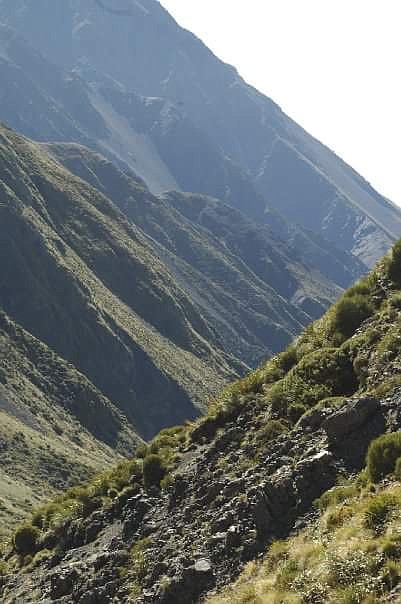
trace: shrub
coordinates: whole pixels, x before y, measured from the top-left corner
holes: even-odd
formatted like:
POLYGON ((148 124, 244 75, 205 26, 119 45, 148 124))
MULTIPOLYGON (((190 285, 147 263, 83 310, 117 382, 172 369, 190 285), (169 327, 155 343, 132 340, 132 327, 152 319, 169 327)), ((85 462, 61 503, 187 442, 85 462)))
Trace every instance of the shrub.
POLYGON ((378 398, 383 398, 387 395, 392 392, 401 385, 401 375, 396 375, 382 382, 374 388, 370 390, 370 393, 378 398))
POLYGON ((143 475, 144 485, 146 489, 155 486, 160 487, 161 480, 163 479, 166 473, 166 470, 162 461, 159 455, 155 454, 151 454, 144 458, 143 467, 143 475))
POLYGON ((385 565, 383 572, 382 578, 385 585, 390 592, 399 582, 401 577, 401 571, 400 567, 396 562, 392 561, 388 561, 385 565))
POLYGON ((399 559, 401 556, 401 544, 399 539, 391 539, 386 540, 382 547, 382 550, 385 557, 391 559, 399 559))
POLYGON ((350 484, 351 485, 339 486, 331 489, 325 492, 314 504, 322 511, 326 510, 329 506, 333 505, 337 505, 345 501, 358 495, 359 491, 356 485, 350 484))
POLYGON ((401 480, 401 457, 399 457, 396 462, 394 473, 395 476, 397 480, 401 480))
POLYGON ((366 296, 360 294, 346 295, 336 304, 334 315, 332 321, 332 328, 334 332, 338 332, 347 339, 352 336, 362 323, 366 319, 373 313, 373 308, 369 300, 366 296))
POLYGON ((147 553, 148 548, 152 545, 152 539, 150 536, 142 539, 136 542, 132 547, 130 551, 131 570, 135 578, 136 581, 140 586, 147 573, 149 561, 147 553))
POLYGON ((341 350, 334 348, 326 348, 305 356, 294 370, 294 373, 301 379, 311 384, 324 384, 335 394, 351 394, 355 385, 355 378, 351 363, 346 355, 341 350))
POLYGON ((374 482, 377 482, 387 475, 393 472, 395 469, 397 459, 401 456, 401 432, 394 432, 396 433, 385 434, 372 441, 369 447, 367 455, 367 468, 370 479, 374 482))
POLYGON ((374 554, 367 556, 365 551, 361 550, 352 550, 347 553, 330 549, 328 552, 326 560, 328 573, 327 576, 327 582, 329 586, 336 588, 340 587, 347 588, 360 582, 364 577, 377 576, 382 564, 382 558, 381 554, 374 554))
POLYGON ((289 346, 288 348, 277 356, 277 364, 282 371, 286 373, 290 370, 296 365, 298 360, 296 348, 293 346, 289 346))
POLYGON ((399 504, 399 500, 394 495, 387 493, 383 493, 373 497, 368 503, 364 512, 364 525, 368 528, 378 531, 382 529, 391 511, 399 504))
POLYGON ((338 604, 360 604, 365 601, 365 592, 361 587, 357 586, 353 586, 346 588, 339 593, 338 594, 338 604))
POLYGON ((304 414, 308 409, 305 405, 298 403, 294 403, 289 406, 288 411, 288 417, 291 422, 295 424, 304 414))
POLYGON ((338 528, 344 525, 353 515, 354 511, 352 507, 345 506, 339 507, 334 509, 334 510, 329 512, 326 518, 326 528, 330 531, 334 529, 338 528))
MULTIPOLYGON (((274 384, 267 392, 267 400, 271 403, 273 412, 277 413, 281 416, 289 416, 290 408, 294 405, 302 405, 309 408, 323 399, 338 395, 351 395, 358 386, 351 362, 348 357, 341 349, 331 348, 326 348, 316 352, 309 353, 282 379, 274 384)), ((299 408, 293 410, 295 415, 299 408)))
POLYGON ((389 278, 396 284, 401 284, 401 239, 393 246, 391 257, 389 261, 387 270, 389 278))
POLYGON ((282 540, 277 540, 272 543, 269 549, 267 559, 268 564, 268 568, 273 569, 278 562, 284 560, 288 558, 289 545, 290 545, 288 541, 282 540))
POLYGON ((0 560, 0 585, 1 583, 1 578, 8 574, 9 571, 8 566, 6 562, 2 560, 0 560))
POLYGON ((288 431, 286 426, 280 421, 274 420, 268 420, 261 428, 257 433, 256 438, 258 445, 267 444, 278 436, 288 431))
POLYGON ((163 490, 167 490, 175 483, 175 479, 173 474, 169 473, 167 473, 161 481, 160 484, 161 489, 163 490))
POLYGON ((285 590, 289 588, 299 572, 298 566, 295 560, 290 559, 286 561, 281 565, 277 574, 276 579, 275 587, 281 590, 283 589, 285 590))
POLYGON ((35 553, 38 539, 40 533, 38 529, 31 525, 27 524, 19 527, 15 532, 13 541, 14 543, 14 547, 17 553, 23 555, 27 555, 35 553))
POLYGON ((144 459, 148 453, 148 448, 146 444, 142 443, 140 444, 139 444, 135 452, 137 458, 140 459, 144 459))

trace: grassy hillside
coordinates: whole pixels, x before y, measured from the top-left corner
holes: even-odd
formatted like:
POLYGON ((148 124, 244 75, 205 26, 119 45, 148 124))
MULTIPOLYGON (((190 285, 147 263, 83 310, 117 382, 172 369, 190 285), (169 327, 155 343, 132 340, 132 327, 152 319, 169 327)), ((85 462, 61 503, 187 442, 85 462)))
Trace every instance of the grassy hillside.
POLYGON ((42 343, 18 326, 4 313, 0 312, 0 446, 1 453, 0 470, 0 534, 7 533, 15 523, 22 520, 32 508, 68 486, 82 481, 115 463, 124 456, 132 454, 141 440, 118 409, 71 365, 67 363, 42 343))
POLYGON ((196 415, 202 403, 232 373, 229 356, 220 350, 214 334, 140 231, 130 224, 109 200, 55 163, 41 148, 3 128, 1 135, 0 164, 2 198, 0 206, 1 222, 0 243, 5 259, 0 270, 0 304, 13 319, 84 373, 105 395, 114 401, 143 435, 148 436, 164 426, 196 415))
POLYGON ((205 604, 222 604, 230 601, 236 604, 300 604, 304 603, 369 604, 399 601, 399 584, 401 580, 400 514, 401 508, 401 489, 399 471, 395 479, 379 485, 368 483, 364 473, 353 482, 346 481, 326 493, 316 504, 318 518, 286 540, 274 542, 269 548, 263 562, 250 562, 236 583, 218 594, 205 599, 205 604))
POLYGON ((352 603, 396 601, 401 557, 398 547, 399 471, 401 415, 400 408, 401 243, 396 245, 391 256, 383 260, 374 272, 348 291, 321 319, 313 324, 285 351, 248 376, 226 388, 210 407, 208 416, 182 427, 162 432, 132 460, 38 510, 25 530, 31 536, 26 551, 15 536, 13 545, 6 545, 7 571, 13 577, 4 588, 5 603, 32 593, 32 584, 37 590, 32 602, 44 594, 70 594, 71 587, 52 578, 79 568, 73 593, 95 593, 104 588, 119 601, 142 602, 144 597, 163 604, 178 602, 192 604, 208 597, 214 602, 334 602, 352 603), (103 570, 98 571, 104 546, 109 553, 103 570), (44 570, 56 566, 49 576, 44 570))
POLYGON ((10 355, 3 351, 1 359, 6 374, 2 409, 4 424, 26 435, 28 445, 21 447, 21 457, 1 464, 6 486, 11 472, 19 476, 17 501, 2 517, 22 518, 33 502, 42 500, 43 484, 49 485, 48 496, 116 461, 116 454, 130 455, 139 437, 150 438, 161 428, 195 418, 222 386, 260 359, 281 349, 312 317, 317 315, 342 290, 305 265, 264 227, 258 228, 237 211, 206 197, 175 193, 166 198, 155 198, 133 174, 120 171, 103 158, 77 145, 39 145, 21 137, 6 127, 0 127, 0 249, 3 260, 0 269, 0 309, 8 323, 30 343, 21 350, 20 340, 9 342, 10 355), (60 458, 55 441, 67 451, 57 467, 43 461, 26 407, 32 379, 45 412, 44 437, 50 452, 46 458, 60 458), (63 390, 58 381, 62 366, 70 367, 76 381, 86 380, 98 403, 78 388, 63 390), (68 445, 82 427, 105 453, 93 457, 89 441, 82 444, 82 452, 68 445), (24 387, 16 395, 13 389, 8 356, 22 355, 13 368, 24 387), (60 410, 51 411, 54 404, 66 411, 65 420, 56 419, 60 410), (41 361, 37 351, 42 347, 49 362, 41 361), (53 420, 60 433, 54 442, 53 420))

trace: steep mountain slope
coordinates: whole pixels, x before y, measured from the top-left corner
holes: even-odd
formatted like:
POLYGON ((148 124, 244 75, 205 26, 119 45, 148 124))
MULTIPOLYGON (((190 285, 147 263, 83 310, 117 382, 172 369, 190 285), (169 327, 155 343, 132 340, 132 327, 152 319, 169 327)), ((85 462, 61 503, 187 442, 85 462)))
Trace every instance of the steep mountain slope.
MULTIPOLYGON (((224 177, 220 184, 205 190, 226 197, 226 191, 235 191, 236 199, 246 200, 247 213, 252 215, 258 226, 242 218, 240 229, 238 212, 231 212, 223 205, 225 240, 231 239, 230 251, 237 255, 238 248, 242 248, 241 259, 260 277, 285 298, 284 308, 290 296, 292 303, 300 307, 301 312, 294 308, 289 311, 293 318, 277 320, 277 310, 257 301, 257 308, 242 306, 232 310, 238 319, 235 325, 219 316, 237 303, 238 292, 234 291, 229 303, 212 310, 212 322, 219 321, 221 331, 245 331, 243 342, 227 333, 230 343, 227 349, 249 364, 255 364, 271 350, 276 352, 288 339, 288 334, 294 334, 294 326, 298 323, 306 324, 304 313, 314 319, 339 293, 338 287, 347 287, 366 270, 365 265, 349 253, 340 251, 321 237, 289 224, 273 211, 264 211, 264 207, 249 180, 235 177, 237 182, 227 182, 224 177), (283 259, 275 266, 278 256, 271 250, 280 248, 280 254, 289 257, 284 263, 296 264, 295 272, 282 271, 283 259), (276 336, 277 327, 264 328, 267 312, 267 324, 283 324, 284 332, 276 336), (246 321, 241 320, 244 312, 250 314, 255 311, 246 321), (249 232, 246 240, 239 230, 249 232), (289 284, 284 287, 278 286, 287 279, 289 284), (298 287, 301 280, 305 282, 305 287, 298 287), (255 246, 253 234, 260 243, 255 246), (260 334, 255 341, 255 329, 260 334), (253 258, 261 255, 262 262, 253 258), (258 316, 262 314, 262 328, 258 316), (235 237, 241 238, 237 245, 235 237)), ((115 83, 108 80, 101 86, 104 95, 112 95, 116 104, 117 93, 127 99, 130 119, 136 121, 135 128, 141 133, 134 148, 124 146, 114 133, 115 119, 111 125, 104 113, 104 102, 99 101, 99 84, 84 82, 75 72, 67 73, 45 59, 12 30, 0 25, 0 36, 3 52, 0 58, 0 72, 4 86, 1 91, 0 115, 17 129, 39 140, 74 140, 106 154, 115 164, 127 172, 127 164, 137 173, 145 175, 148 181, 152 182, 151 171, 156 170, 160 174, 162 163, 155 164, 144 137, 146 128, 154 136, 159 127, 164 131, 170 120, 164 110, 164 100, 146 99, 123 93, 115 83), (158 119, 159 110, 168 121, 158 119), (94 86, 98 90, 94 97, 94 86)), ((165 204, 181 198, 176 195, 167 197, 162 211, 160 202, 151 205, 158 214, 152 219, 164 224, 164 232, 168 242, 177 237, 177 227, 189 233, 188 224, 179 226, 183 218, 173 218, 165 204)), ((100 172, 106 172, 105 177, 114 181, 109 189, 104 182, 102 192, 124 204, 119 187, 127 193, 127 177, 108 174, 112 168, 99 163, 100 172)), ((199 158, 188 172, 196 172, 209 183, 220 161, 216 155, 206 150, 201 156, 208 159, 207 165, 199 158)), ((88 170, 77 165, 78 160, 72 157, 67 166, 95 186, 102 176, 92 179, 88 170)), ((130 217, 151 236, 156 237, 146 217, 151 209, 144 202, 143 210, 144 219, 136 214, 130 217)), ((202 293, 207 291, 206 283, 185 268, 185 275, 178 276, 180 283, 191 281, 198 283, 202 293)), ((187 156, 191 156, 182 140, 166 141, 167 147, 187 156)), ((119 125, 118 132, 132 142, 130 129, 125 122, 119 125)), ((194 149, 200 150, 199 138, 193 132, 190 137, 194 149)), ((257 294, 269 301, 273 292, 266 290, 257 294)), ((230 272, 223 287, 230 281, 232 289, 236 278, 230 272)), ((179 187, 175 181, 167 179, 163 185, 179 187)), ((163 230, 158 226, 156 238, 159 242, 163 230)), ((228 253, 226 249, 220 245, 219 255, 228 253)), ((260 290, 262 284, 258 283, 250 288, 260 290)), ((65 149, 59 158, 67 161, 65 149)), ((169 259, 170 265, 176 266, 176 259, 169 259)), ((197 237, 203 238, 196 223, 197 237)), ((207 245, 214 247, 216 243, 208 241, 207 245)), ((224 294, 220 285, 219 299, 224 294)), ((235 206, 235 198, 228 198, 235 206)), ((80 160, 93 163, 93 159, 80 160)), ((99 171, 91 165, 89 170, 99 171)), ((177 161, 182 164, 182 156, 177 161)))
POLYGON ((151 195, 142 181, 129 172, 124 173, 103 158, 77 145, 38 145, 2 127, 0 134, 1 229, 0 244, 4 260, 0 269, 0 306, 13 320, 77 368, 117 406, 143 437, 150 437, 161 428, 196 416, 207 400, 222 384, 266 356, 280 350, 339 294, 344 283, 355 278, 361 268, 357 261, 350 264, 355 272, 343 274, 341 257, 332 256, 333 275, 338 268, 338 287, 292 251, 265 226, 258 227, 235 210, 213 199, 176 193, 160 199, 151 195), (65 170, 49 153, 72 171, 65 170))
POLYGON ((120 457, 133 454, 135 447, 141 440, 118 409, 81 374, 71 365, 66 363, 46 346, 31 336, 0 311, 0 512, 1 534, 16 522, 21 520, 30 510, 60 490, 83 480, 106 467, 116 463, 120 457))
POLYGON ((67 71, 74 70, 86 84, 89 101, 103 119, 99 139, 132 166, 132 157, 138 157, 138 169, 156 191, 172 187, 174 182, 183 190, 212 195, 227 201, 250 215, 262 214, 266 202, 293 222, 297 222, 356 256, 370 266, 387 250, 392 240, 401 234, 401 214, 393 204, 381 196, 353 170, 291 120, 271 101, 246 84, 233 68, 222 63, 192 34, 180 28, 156 0, 118 0, 112 4, 98 0, 17 0, 1 0, 0 19, 14 28, 47 58, 67 71), (104 126, 109 133, 104 137, 104 126))
POLYGON ((194 604, 237 577, 247 561, 259 559, 274 540, 285 538, 293 530, 302 530, 297 541, 272 544, 263 569, 244 576, 239 584, 216 601, 268 602, 278 598, 285 602, 367 602, 397 601, 400 553, 396 534, 400 504, 399 487, 389 488, 386 476, 391 474, 401 453, 401 437, 399 432, 376 442, 378 436, 401 429, 400 385, 401 381, 400 348, 401 246, 398 242, 390 258, 385 259, 371 275, 349 290, 325 316, 305 330, 291 347, 242 380, 225 389, 205 417, 191 425, 162 432, 125 468, 87 485, 83 491, 66 493, 57 503, 36 511, 31 523, 16 533, 13 545, 4 546, 4 602, 47 600, 61 602, 113 601, 194 604), (312 502, 319 498, 321 508, 330 507, 333 514, 321 545, 312 502), (357 521, 350 529, 339 530, 348 517, 357 521), (368 469, 355 481, 352 477, 364 467, 368 449, 368 469), (349 480, 343 487, 331 490, 337 482, 349 480), (313 543, 306 542, 314 530, 313 543), (125 471, 125 481, 116 482, 125 471), (334 507, 343 500, 346 506, 334 507))
POLYGON ((303 237, 303 255, 298 254, 301 246, 294 232, 293 239, 287 233, 278 238, 273 230, 262 225, 258 227, 238 211, 216 200, 197 195, 186 195, 176 192, 157 199, 144 189, 143 184, 129 171, 122 172, 103 158, 77 145, 53 144, 46 147, 67 168, 112 199, 131 221, 159 244, 158 253, 174 274, 178 283, 201 308, 203 315, 220 335, 224 350, 253 366, 270 351, 280 351, 291 335, 312 319, 321 315, 328 302, 339 295, 339 288, 356 279, 364 267, 349 256, 344 260, 341 253, 329 248, 324 255, 321 244, 322 272, 316 270, 310 257, 314 255, 313 243, 303 237), (351 268, 344 271, 345 264, 351 268))
POLYGON ((116 403, 145 436, 166 425, 197 414, 197 408, 223 379, 233 373, 229 366, 239 366, 213 344, 218 339, 157 256, 143 234, 126 220, 109 200, 58 165, 40 147, 2 128, 0 154, 1 194, 1 218, 0 243, 2 250, 0 304, 13 319, 75 366, 116 403))

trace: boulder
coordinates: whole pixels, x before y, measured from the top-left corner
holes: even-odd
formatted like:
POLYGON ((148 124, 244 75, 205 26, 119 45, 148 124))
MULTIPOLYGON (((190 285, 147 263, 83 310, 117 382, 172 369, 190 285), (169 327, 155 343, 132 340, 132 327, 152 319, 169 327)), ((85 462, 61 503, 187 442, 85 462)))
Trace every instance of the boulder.
POLYGON ((372 397, 359 398, 361 399, 347 401, 345 405, 324 420, 322 426, 330 440, 340 440, 345 436, 357 430, 365 424, 373 416, 380 410, 380 404, 378 400, 372 397))

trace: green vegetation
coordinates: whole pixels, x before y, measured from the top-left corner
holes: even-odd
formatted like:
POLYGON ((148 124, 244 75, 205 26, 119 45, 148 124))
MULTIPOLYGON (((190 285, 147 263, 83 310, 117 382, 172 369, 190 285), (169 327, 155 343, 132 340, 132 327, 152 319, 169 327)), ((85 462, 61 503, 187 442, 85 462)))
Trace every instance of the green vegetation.
POLYGON ((302 405, 307 409, 325 398, 341 395, 350 395, 358 388, 352 365, 348 357, 342 350, 334 348, 328 348, 317 352, 312 352, 306 355, 288 372, 286 376, 274 384, 266 393, 267 399, 271 404, 273 409, 280 417, 291 416, 291 409, 296 405, 302 405))
POLYGON ((141 583, 144 578, 145 578, 148 564, 147 559, 147 551, 151 545, 152 541, 151 537, 146 537, 136 542, 132 547, 130 553, 130 569, 135 578, 135 582, 141 583))
POLYGON ((383 435, 373 441, 370 446, 366 458, 366 469, 352 479, 341 479, 338 485, 323 494, 315 504, 319 512, 319 519, 288 539, 274 542, 269 548, 263 561, 250 563, 236 582, 218 594, 207 599, 205 604, 223 604, 228 601, 243 604, 255 603, 260 604, 284 603, 289 604, 335 604, 339 603, 372 604, 385 600, 388 594, 401 581, 401 488, 398 483, 388 482, 389 474, 394 473, 396 477, 401 468, 400 447, 401 434, 397 432, 383 435), (379 480, 387 477, 387 481, 380 484, 379 480), (368 482, 373 478, 376 484, 368 482))
POLYGON ((388 274, 390 279, 397 285, 401 285, 401 239, 393 247, 390 259, 388 263, 388 274))
MULTIPOLYGON (((358 394, 383 396, 401 385, 401 366, 397 363, 401 353, 401 317, 398 310, 400 293, 392 288, 388 280, 389 260, 385 258, 375 269, 346 292, 334 306, 319 320, 307 327, 287 350, 271 359, 252 373, 225 388, 221 395, 211 403, 207 416, 197 422, 192 431, 192 440, 209 439, 245 409, 250 407, 262 415, 272 413, 272 419, 279 421, 288 428, 293 425, 311 409, 333 407, 342 403, 344 398, 358 394), (382 379, 384 373, 387 379, 382 379)), ((259 428, 263 434, 263 425, 259 428)), ((263 435, 258 440, 263 441, 263 435)))
POLYGON ((255 603, 260 604, 282 603, 289 604, 336 604, 340 603, 371 604, 381 601, 401 580, 401 490, 399 486, 384 486, 380 492, 372 495, 363 475, 360 480, 334 488, 323 496, 319 502, 320 519, 287 540, 272 543, 263 562, 251 562, 237 581, 217 595, 207 599, 206 604, 223 604, 228 601, 243 604, 255 603))
POLYGON ((86 517, 96 510, 111 505, 112 501, 118 499, 123 503, 143 489, 148 489, 153 486, 167 488, 173 483, 173 473, 179 462, 181 455, 180 451, 187 443, 189 427, 181 426, 164 430, 146 446, 142 446, 140 452, 141 457, 137 457, 131 460, 122 462, 113 469, 97 475, 85 484, 71 488, 56 497, 50 502, 36 510, 31 517, 31 523, 19 527, 14 534, 13 541, 15 552, 19 554, 33 554, 36 550, 37 540, 40 535, 48 531, 56 534, 62 524, 69 519, 78 519, 86 517), (34 536, 29 543, 29 535, 34 536))
POLYGON ((166 470, 162 460, 159 455, 155 454, 151 454, 146 456, 143 463, 143 474, 144 486, 146 490, 153 486, 160 487, 161 480, 163 479, 166 473, 166 470))
POLYGON ((372 306, 366 297, 360 294, 355 294, 351 295, 346 295, 337 303, 333 318, 332 326, 335 331, 340 333, 345 339, 352 336, 362 323, 366 319, 373 313, 373 308, 372 306))
MULTIPOLYGON (((56 535, 66 521, 85 517, 101 507, 122 508, 132 495, 153 487, 168 489, 179 482, 179 465, 194 447, 191 441, 206 442, 216 438, 215 449, 224 451, 225 444, 231 439, 230 455, 219 455, 215 466, 229 476, 233 465, 237 478, 241 471, 252 467, 268 454, 273 442, 292 430, 294 425, 302 426, 302 418, 309 420, 314 411, 334 408, 342 404, 345 398, 357 394, 371 394, 386 382, 387 386, 396 384, 401 375, 397 351, 401 344, 401 318, 387 274, 387 263, 382 263, 374 274, 355 286, 320 320, 309 327, 288 350, 272 359, 246 377, 227 387, 219 398, 212 402, 207 416, 191 424, 163 430, 150 442, 139 447, 136 458, 93 478, 83 486, 72 488, 35 512, 30 525, 35 532, 35 545, 25 547, 25 555, 36 553, 40 537, 47 531, 56 535), (352 306, 351 321, 345 319, 344 308, 352 306), (250 416, 254 430, 244 430, 250 416), (236 457, 236 450, 241 451, 241 458, 236 457)), ((369 593, 375 598, 387 593, 399 580, 401 568, 401 540, 397 539, 401 531, 401 489, 398 485, 380 480, 401 477, 401 432, 380 436, 370 444, 366 460, 366 470, 356 478, 344 479, 315 503, 320 517, 317 522, 289 540, 271 545, 264 561, 250 566, 235 586, 211 602, 260 602, 364 602, 369 593)), ((127 574, 132 578, 132 593, 139 593, 147 568, 151 543, 145 540, 134 545, 127 574)), ((14 552, 22 554, 23 547, 14 539, 14 552)))
POLYGON ((17 553, 23 556, 35 553, 37 545, 37 541, 40 533, 38 529, 34 526, 27 524, 19 527, 16 531, 14 535, 13 541, 15 549, 17 553))
POLYGON ((376 439, 370 444, 367 457, 367 468, 370 479, 374 482, 377 482, 389 474, 394 472, 397 460, 401 457, 401 432, 395 432, 397 433, 384 434, 376 439))
POLYGON ((270 420, 262 425, 261 429, 257 432, 256 437, 256 442, 258 446, 265 445, 270 442, 278 436, 288 431, 288 429, 284 423, 280 421, 276 420, 270 420))
POLYGON ((380 493, 370 499, 367 503, 364 513, 364 525, 368 528, 380 531, 384 525, 390 513, 400 505, 400 498, 390 493, 380 493))

